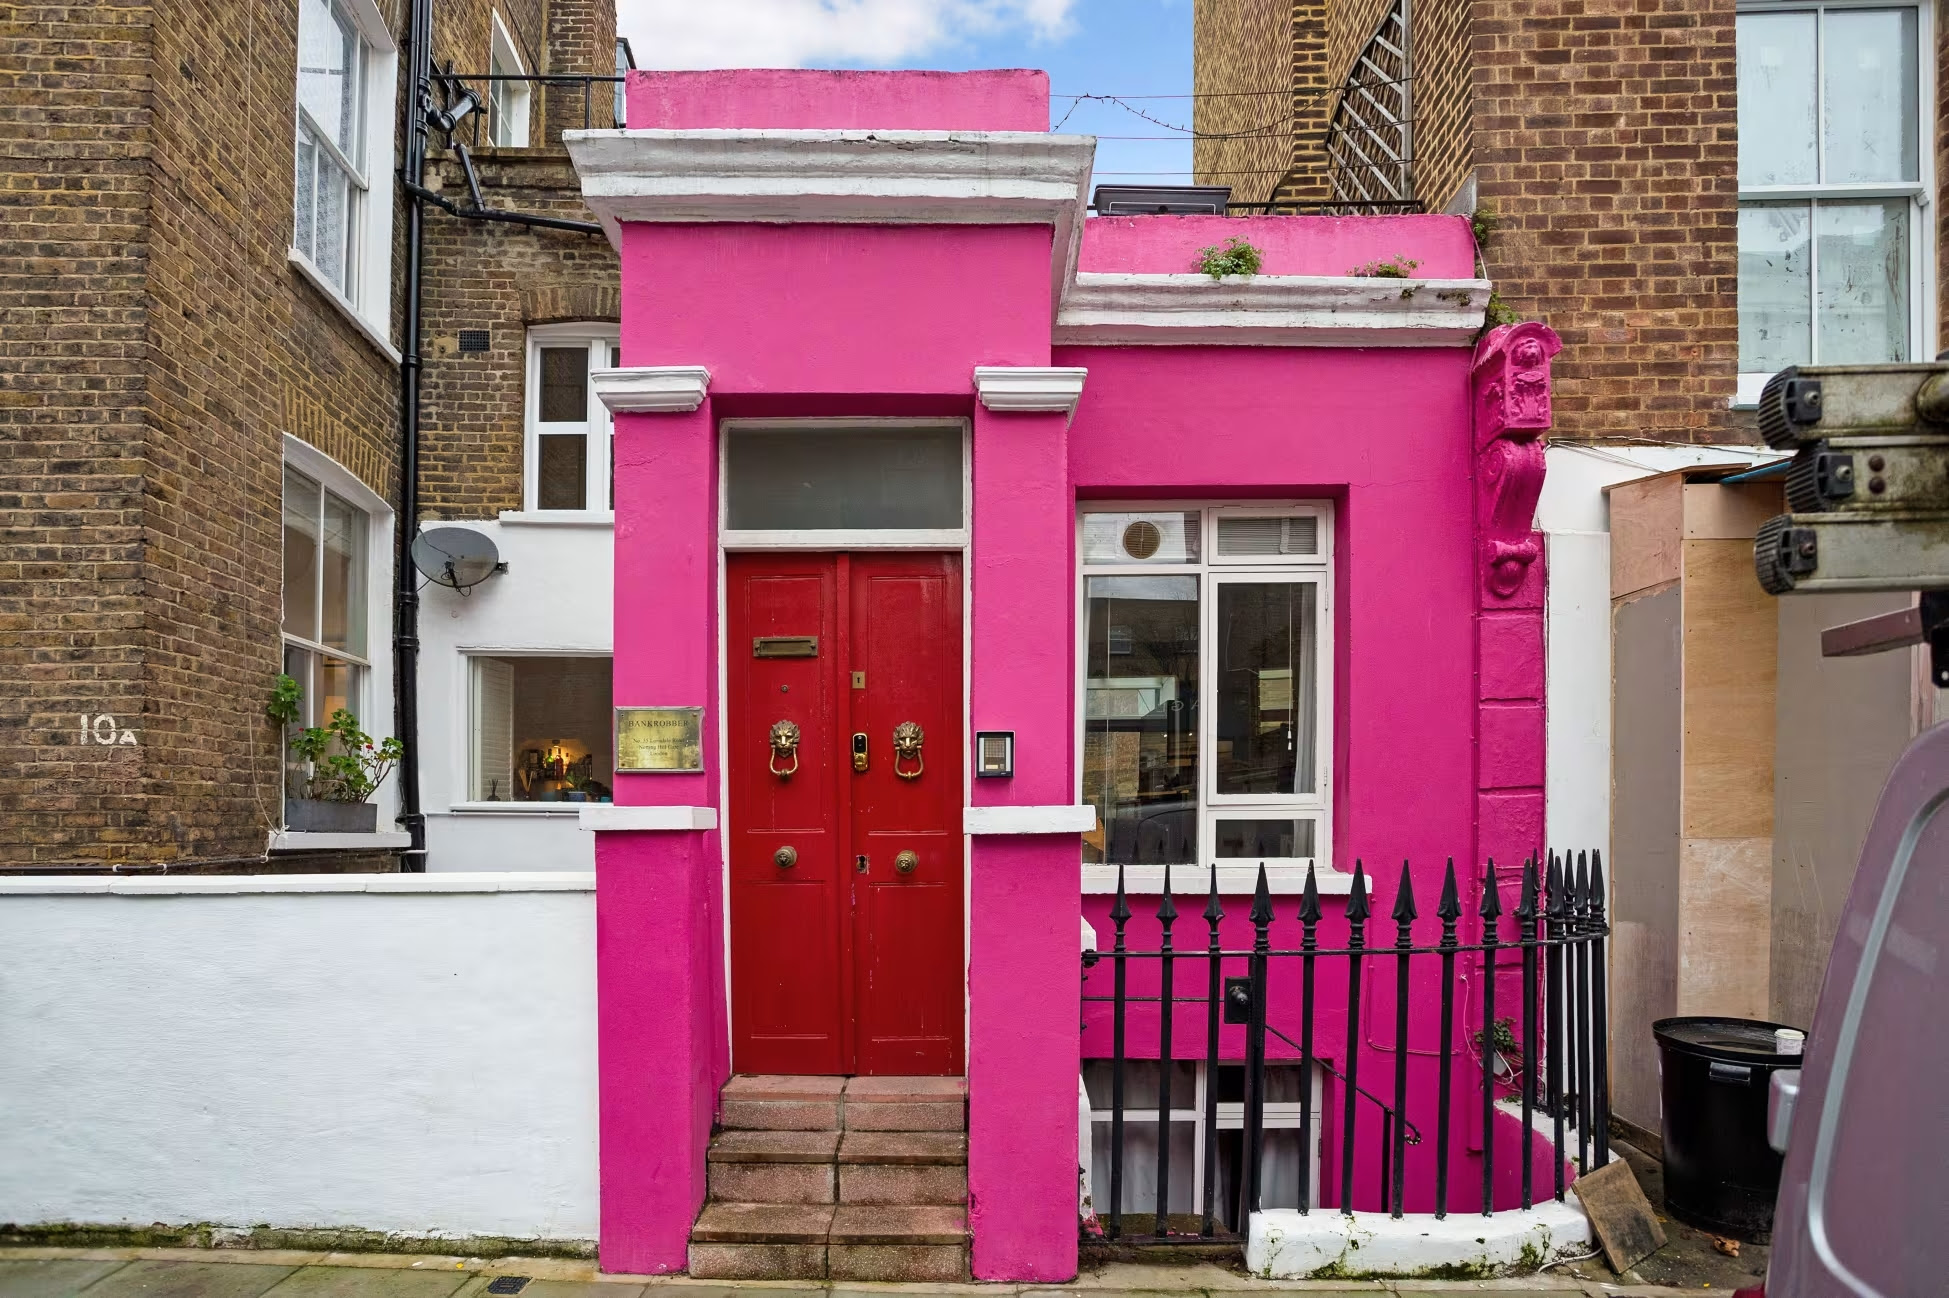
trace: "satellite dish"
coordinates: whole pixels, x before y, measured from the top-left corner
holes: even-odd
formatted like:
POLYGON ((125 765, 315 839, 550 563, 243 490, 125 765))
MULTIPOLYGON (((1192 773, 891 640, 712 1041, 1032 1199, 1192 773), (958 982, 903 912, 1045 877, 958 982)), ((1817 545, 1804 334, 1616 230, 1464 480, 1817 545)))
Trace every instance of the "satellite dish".
POLYGON ((421 531, 412 544, 411 553, 414 564, 420 573, 432 582, 464 593, 507 567, 500 559, 494 542, 484 534, 469 528, 446 526, 421 531))

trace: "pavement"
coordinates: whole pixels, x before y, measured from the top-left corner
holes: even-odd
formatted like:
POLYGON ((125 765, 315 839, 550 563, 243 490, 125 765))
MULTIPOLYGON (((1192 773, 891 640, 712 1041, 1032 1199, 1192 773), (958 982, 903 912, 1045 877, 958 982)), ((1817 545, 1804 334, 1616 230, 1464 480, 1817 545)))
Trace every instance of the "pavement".
POLYGON ((1577 1295, 1581 1298, 1657 1298, 1700 1291, 1697 1285, 1679 1289, 1565 1275, 1559 1269, 1533 1276, 1487 1281, 1274 1282, 1257 1280, 1219 1263, 1173 1266, 1113 1262, 1094 1267, 1067 1285, 997 1284, 920 1285, 694 1281, 686 1278, 602 1275, 592 1261, 532 1258, 475 1259, 421 1255, 327 1253, 233 1249, 105 1248, 75 1249, 20 1247, 0 1249, 0 1298, 344 1298, 472 1298, 514 1293, 523 1298, 855 1298, 899 1294, 982 1295, 989 1298, 1075 1293, 1086 1298, 1152 1298, 1164 1294, 1219 1298, 1240 1298, 1252 1292, 1370 1298, 1446 1294, 1527 1298, 1540 1294, 1577 1295))

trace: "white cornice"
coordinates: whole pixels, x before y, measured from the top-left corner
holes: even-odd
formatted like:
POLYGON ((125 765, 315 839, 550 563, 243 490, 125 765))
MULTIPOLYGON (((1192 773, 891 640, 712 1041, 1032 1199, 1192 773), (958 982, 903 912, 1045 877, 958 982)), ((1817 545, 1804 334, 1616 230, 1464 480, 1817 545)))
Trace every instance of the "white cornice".
POLYGON ((969 835, 1057 834, 1081 833, 1093 830, 1097 823, 1096 808, 1091 804, 1074 805, 1021 805, 971 806, 964 809, 964 829, 969 835))
POLYGON ((1075 262, 1095 147, 1094 137, 1029 132, 811 130, 594 130, 564 132, 564 141, 581 178, 583 199, 619 250, 622 221, 915 224, 1048 224, 1054 227, 1052 285, 1058 300, 1075 262))
POLYGON ((1024 367, 976 366, 973 373, 978 400, 989 410, 1007 412, 1059 412, 1072 417, 1088 372, 1083 367, 1024 367))
POLYGON ((1216 280, 1201 274, 1124 274, 1078 273, 1059 307, 1053 342, 1059 345, 1208 345, 1408 347, 1470 345, 1482 325, 1491 286, 1487 280, 1421 280, 1303 276, 1251 276, 1216 280))
POLYGON ((590 377, 597 395, 612 413, 658 413, 695 411, 702 404, 709 385, 710 371, 704 366, 649 366, 622 368, 600 368, 591 371, 590 377))
POLYGON ((715 829, 719 823, 716 808, 671 805, 627 806, 608 804, 585 804, 580 808, 579 821, 582 829, 600 831, 640 831, 691 832, 715 829))

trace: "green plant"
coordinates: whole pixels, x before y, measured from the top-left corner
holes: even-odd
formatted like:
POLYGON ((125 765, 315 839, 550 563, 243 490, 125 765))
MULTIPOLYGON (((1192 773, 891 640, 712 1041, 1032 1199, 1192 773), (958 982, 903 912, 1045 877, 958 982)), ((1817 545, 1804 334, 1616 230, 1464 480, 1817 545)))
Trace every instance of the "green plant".
POLYGON ((402 756, 404 747, 396 737, 378 743, 359 729, 356 717, 344 708, 335 710, 326 726, 304 728, 289 741, 293 752, 313 765, 308 791, 313 798, 334 802, 357 803, 366 801, 402 756))
POLYGON ((1397 255, 1392 258, 1374 261, 1355 267, 1349 271, 1349 276, 1358 277, 1407 279, 1422 264, 1417 260, 1397 255))
MULTIPOLYGON (((1520 1046, 1513 1032, 1513 1017, 1503 1016, 1494 1020, 1491 1041, 1494 1049, 1507 1058, 1520 1053, 1520 1046)), ((1478 1031, 1472 1035, 1478 1048, 1482 1045, 1484 1033, 1478 1031)))
POLYGON ((1486 248, 1489 242, 1501 225, 1501 219, 1492 207, 1486 204, 1480 204, 1471 217, 1471 230, 1478 249, 1486 248))
POLYGON ((1224 245, 1199 249, 1199 270, 1215 279, 1233 275, 1248 276, 1256 274, 1262 265, 1262 252, 1241 237, 1235 236, 1227 239, 1224 245))
POLYGON ((290 675, 280 674, 277 678, 265 708, 267 719, 280 727, 296 723, 301 717, 300 707, 302 692, 297 682, 290 675))
POLYGON ((1484 330, 1506 325, 1518 323, 1520 319, 1518 313, 1504 302, 1496 291, 1492 290, 1485 312, 1484 330))

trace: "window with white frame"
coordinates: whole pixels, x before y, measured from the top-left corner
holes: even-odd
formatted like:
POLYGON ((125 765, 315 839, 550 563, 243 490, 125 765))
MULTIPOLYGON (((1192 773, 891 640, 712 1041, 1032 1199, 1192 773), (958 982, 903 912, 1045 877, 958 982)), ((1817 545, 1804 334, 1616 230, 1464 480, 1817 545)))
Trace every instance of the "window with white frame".
MULTIPOLYGON (((1298 1063, 1267 1063, 1259 1201, 1266 1208, 1297 1208, 1302 1168, 1308 1173, 1311 1203, 1319 1203, 1318 1153, 1323 1120, 1321 1071, 1315 1067, 1311 1081, 1311 1125, 1302 1149, 1304 1067, 1298 1063)), ((1172 1066, 1172 1105, 1167 1118, 1171 1173, 1168 1213, 1186 1216, 1203 1214, 1206 1088, 1214 1084, 1204 1063, 1177 1060, 1172 1066)), ((1149 1215, 1156 1211, 1160 1066, 1156 1061, 1125 1060, 1122 1212, 1149 1215)), ((1244 1066, 1237 1062, 1221 1062, 1217 1070, 1214 1217, 1220 1226, 1235 1230, 1244 1158, 1244 1066)), ((1090 1108, 1090 1192, 1099 1219, 1109 1214, 1113 1107, 1112 1061, 1096 1059, 1083 1061, 1083 1081, 1090 1108)))
POLYGON ((1204 887, 1205 875, 1189 868, 1200 863, 1251 868, 1263 861, 1285 883, 1313 860, 1329 861, 1330 591, 1331 511, 1325 504, 1213 506, 1091 506, 1079 515, 1083 622, 1081 799, 1096 806, 1099 826, 1084 837, 1085 873, 1123 868, 1132 890, 1156 891, 1174 866, 1173 887, 1204 887))
POLYGON ((375 193, 374 179, 388 174, 392 160, 391 96, 397 59, 391 40, 373 0, 298 0, 293 256, 319 281, 361 317, 382 325, 389 302, 391 204, 382 183, 375 193))
POLYGON ((611 434, 612 421, 590 382, 590 370, 620 365, 617 328, 613 323, 538 327, 530 331, 526 409, 526 508, 535 511, 607 511, 613 507, 611 434))
POLYGON ((612 661, 608 656, 476 655, 469 659, 470 711, 468 801, 475 803, 570 803, 611 801, 613 792, 612 661))
MULTIPOLYGON (((497 147, 527 147, 530 142, 530 123, 531 86, 527 81, 494 79, 489 82, 487 111, 490 142, 497 147)), ((493 78, 524 76, 526 69, 500 14, 492 14, 489 71, 493 78)))
POLYGON ((1737 20, 1739 155, 1739 339, 1740 401, 1751 403, 1768 377, 1788 365, 1895 362, 1925 359, 1926 251, 1933 243, 1922 220, 1932 151, 1927 123, 1926 11, 1913 6, 1769 3, 1742 5, 1737 20))
MULTIPOLYGON (((372 545, 370 516, 297 470, 286 465, 283 482, 283 671, 297 682, 302 693, 299 725, 322 726, 341 707, 364 720, 368 651, 369 553, 372 545)), ((306 765, 286 753, 286 795, 302 797, 306 765)))

